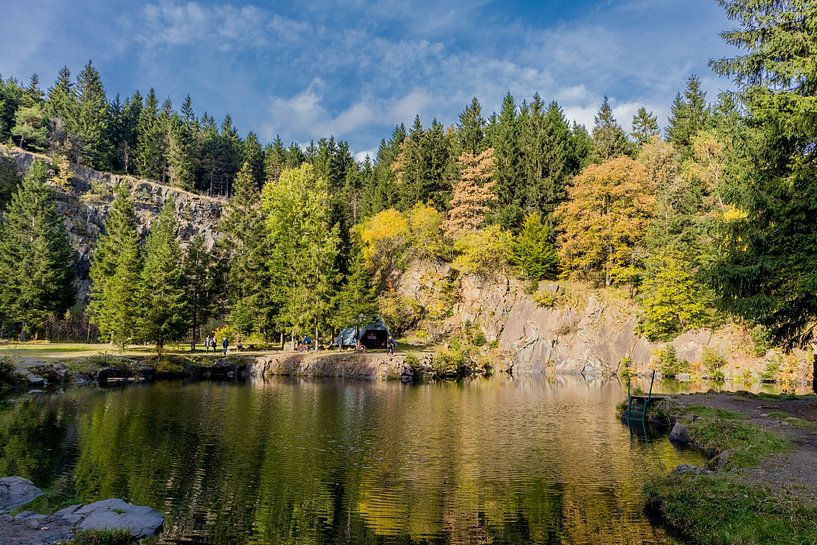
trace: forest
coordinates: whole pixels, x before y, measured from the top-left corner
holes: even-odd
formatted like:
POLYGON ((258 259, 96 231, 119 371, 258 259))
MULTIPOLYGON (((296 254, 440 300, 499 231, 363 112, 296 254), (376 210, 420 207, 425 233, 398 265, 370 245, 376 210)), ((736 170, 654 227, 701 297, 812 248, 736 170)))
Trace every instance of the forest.
POLYGON ((74 78, 66 66, 46 92, 35 74, 27 84, 0 77, 0 141, 49 155, 50 163, 38 162, 22 176, 7 159, 0 161, 0 320, 6 330, 27 336, 42 334, 46 320, 86 313, 99 330, 99 340, 121 345, 138 342, 163 344, 195 336, 203 324, 224 324, 242 336, 269 340, 308 332, 324 339, 340 328, 381 314, 398 335, 451 311, 443 292, 438 309, 419 309, 393 292, 389 275, 417 259, 445 259, 459 274, 517 275, 541 305, 554 304, 538 284, 546 280, 572 280, 623 291, 641 305, 640 334, 655 340, 669 339, 684 331, 734 320, 748 323, 756 334, 787 347, 804 345, 812 338, 817 310, 817 30, 817 10, 811 3, 720 1, 736 27, 722 34, 741 54, 709 63, 717 74, 732 79, 735 91, 708 98, 694 74, 674 99, 666 126, 642 107, 625 133, 606 98, 589 128, 569 122, 560 106, 537 95, 521 101, 506 94, 498 112, 485 113, 475 97, 451 127, 416 117, 410 126, 399 125, 381 142, 375 157, 356 162, 347 143, 330 136, 303 147, 278 138, 264 146, 254 132, 239 135, 228 115, 220 124, 205 112, 198 116, 188 96, 177 110, 169 100, 160 101, 155 90, 111 99, 91 61, 74 78), (146 237, 140 237, 128 191, 119 188, 92 258, 90 301, 77 301, 73 289, 73 256, 53 194, 66 184, 70 163, 147 178, 188 191, 225 198, 219 241, 210 249, 200 236, 183 246, 178 242, 174 202, 167 202, 146 237))

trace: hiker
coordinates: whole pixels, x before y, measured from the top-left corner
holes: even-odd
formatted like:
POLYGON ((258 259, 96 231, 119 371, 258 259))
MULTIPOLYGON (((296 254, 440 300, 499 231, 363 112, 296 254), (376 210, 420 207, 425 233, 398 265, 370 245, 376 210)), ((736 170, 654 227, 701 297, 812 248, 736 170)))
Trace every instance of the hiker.
POLYGON ((243 351, 243 344, 241 340, 240 339, 237 343, 236 348, 237 346, 237 351, 239 351, 239 352, 243 351))
POLYGON ((389 335, 387 340, 387 344, 388 354, 390 355, 394 355, 396 348, 396 342, 393 337, 389 335))
POLYGON ((228 347, 228 340, 226 336, 225 336, 222 341, 223 354, 226 356, 227 355, 228 347))
POLYGON ((312 340, 311 338, 308 334, 304 336, 303 342, 305 347, 305 351, 309 351, 312 345, 312 340))
POLYGON ((205 339, 204 344, 205 353, 207 353, 210 347, 211 339, 210 335, 208 334, 205 339))

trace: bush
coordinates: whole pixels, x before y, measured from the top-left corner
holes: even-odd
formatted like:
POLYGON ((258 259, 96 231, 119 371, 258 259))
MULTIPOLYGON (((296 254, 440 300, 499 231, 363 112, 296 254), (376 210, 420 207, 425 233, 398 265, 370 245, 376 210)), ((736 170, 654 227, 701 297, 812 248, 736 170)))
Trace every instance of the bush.
POLYGON ((620 359, 618 369, 620 370, 619 375, 622 378, 626 380, 634 376, 635 375, 633 363, 631 358, 626 356, 620 359))
POLYGON ((761 373, 759 379, 764 383, 773 383, 778 382, 782 363, 782 358, 778 355, 776 355, 767 362, 764 369, 761 373))
POLYGON ((708 373, 708 377, 713 380, 722 381, 724 377, 722 370, 727 363, 725 358, 716 348, 704 347, 702 361, 704 367, 708 373))
POLYGON ((537 291, 532 295, 532 299, 538 304, 543 307, 548 308, 553 308, 559 300, 558 294, 554 291, 545 289, 537 291))
POLYGON ((420 365, 419 359, 416 354, 412 353, 408 353, 405 357, 405 364, 415 371, 419 369, 420 365))
POLYGON ((241 336, 238 330, 234 326, 226 324, 216 329, 215 334, 217 341, 217 345, 220 349, 222 339, 227 338, 230 345, 234 345, 241 336))
POLYGON ((497 225, 491 225, 483 230, 466 234, 455 241, 454 248, 457 255, 452 264, 454 269, 464 274, 473 274, 490 275, 502 272, 507 267, 507 254, 510 236, 497 225))
POLYGON ((417 325, 422 315, 422 308, 418 302, 412 299, 402 296, 396 292, 392 291, 388 291, 378 298, 378 304, 380 316, 388 326, 391 332, 395 335, 400 336, 417 325))
POLYGON ((4 357, 0 357, 0 385, 5 384, 10 385, 14 384, 19 380, 16 371, 16 367, 13 360, 11 358, 3 356, 4 357))
POLYGON ((460 373, 465 364, 465 355, 461 348, 449 347, 443 347, 436 350, 432 358, 432 367, 437 375, 444 376, 454 376, 460 373))
POLYGON ((671 345, 668 345, 663 349, 656 351, 655 356, 655 361, 658 370, 663 377, 673 378, 679 374, 689 372, 689 362, 678 358, 675 348, 671 345))

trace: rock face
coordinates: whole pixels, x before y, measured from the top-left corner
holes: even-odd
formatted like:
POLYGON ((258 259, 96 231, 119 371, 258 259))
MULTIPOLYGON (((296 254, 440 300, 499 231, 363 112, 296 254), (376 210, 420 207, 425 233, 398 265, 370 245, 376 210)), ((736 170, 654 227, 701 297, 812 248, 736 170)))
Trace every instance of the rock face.
POLYGON ((340 377, 379 380, 391 379, 412 380, 414 371, 405 363, 405 355, 399 354, 391 356, 381 353, 372 353, 338 352, 332 353, 322 352, 314 353, 290 353, 258 356, 250 367, 250 374, 260 378, 277 375, 317 377, 340 377))
POLYGON ((133 537, 140 538, 154 535, 160 530, 164 522, 163 516, 157 511, 149 507, 133 505, 120 499, 109 499, 86 505, 74 505, 61 510, 51 515, 38 514, 30 511, 23 512, 13 517, 2 513, 5 510, 25 505, 43 493, 28 480, 19 477, 0 478, 0 543, 12 543, 20 545, 42 545, 69 541, 77 531, 106 530, 123 530, 129 532, 133 537))
MULTIPOLYGON (((113 199, 114 189, 120 182, 128 188, 134 203, 140 235, 144 236, 153 220, 158 214, 166 200, 174 198, 179 225, 179 238, 184 244, 197 234, 202 235, 208 248, 212 247, 218 237, 217 227, 225 200, 190 193, 180 189, 129 176, 104 173, 77 165, 72 165, 71 187, 67 188, 57 188, 58 212, 63 215, 71 246, 76 252, 77 293, 80 301, 86 301, 89 285, 88 274, 91 251, 96 240, 103 231, 103 225, 113 199)), ((49 160, 47 157, 0 145, 0 154, 14 160, 20 172, 26 172, 35 159, 49 160)))
POLYGON ((38 488, 29 480, 19 477, 6 477, 0 479, 0 512, 7 511, 22 505, 29 503, 41 495, 42 491, 38 488))

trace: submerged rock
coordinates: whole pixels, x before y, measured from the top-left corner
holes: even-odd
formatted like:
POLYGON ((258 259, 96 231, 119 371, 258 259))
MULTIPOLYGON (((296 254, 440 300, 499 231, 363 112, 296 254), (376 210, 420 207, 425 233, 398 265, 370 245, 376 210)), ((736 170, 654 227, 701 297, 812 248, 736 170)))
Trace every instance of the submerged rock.
POLYGON ((44 493, 29 480, 19 477, 6 477, 0 479, 0 511, 6 511, 29 503, 44 493))

